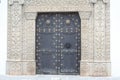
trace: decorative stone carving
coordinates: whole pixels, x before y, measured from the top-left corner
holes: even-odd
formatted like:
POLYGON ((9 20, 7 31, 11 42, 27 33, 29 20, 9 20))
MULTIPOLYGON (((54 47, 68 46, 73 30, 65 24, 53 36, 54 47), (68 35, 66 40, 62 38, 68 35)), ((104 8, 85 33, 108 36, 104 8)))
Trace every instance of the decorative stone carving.
POLYGON ((25 15, 26 19, 33 20, 35 20, 37 15, 37 13, 33 12, 35 13, 26 12, 25 15))
POLYGON ((106 3, 106 29, 105 27, 106 33, 105 32, 106 37, 106 51, 105 60, 106 62, 110 62, 110 1, 107 5, 106 3))
POLYGON ((7 73, 11 75, 22 75, 22 62, 16 61, 8 61, 7 66, 7 73))
MULTIPOLYGON (((110 39, 109 41, 110 37, 109 16, 109 0, 9 0, 8 3, 8 52, 7 70, 7 74, 16 75, 34 75, 36 71, 35 58, 35 23, 36 17, 38 12, 65 12, 69 11, 70 12, 74 12, 78 11, 81 19, 81 52, 80 71, 80 75, 85 76, 109 76, 110 74, 110 39), (24 4, 26 5, 21 5, 24 4), (96 63, 99 62, 101 63, 96 63)), ((66 22, 69 23, 69 21, 66 22)))
MULTIPOLYGON (((90 0, 90 2, 95 4, 95 2, 96 4, 98 0, 90 0)), ((110 1, 108 0, 100 0, 104 2, 104 3, 108 3, 110 1)))
POLYGON ((12 35, 9 35, 11 42, 9 40, 9 45, 10 45, 8 49, 9 49, 8 59, 21 60, 22 50, 22 26, 21 28, 22 24, 22 6, 17 3, 9 7, 12 9, 10 10, 11 14, 10 12, 11 16, 10 20, 11 22, 11 23, 9 27, 11 27, 11 30, 9 30, 11 34, 12 35))
POLYGON ((91 3, 96 3, 98 1, 96 0, 90 0, 91 3))
POLYGON ((81 62, 80 67, 80 75, 83 76, 91 76, 92 63, 86 62, 81 62))
POLYGON ((93 73, 92 75, 95 76, 110 76, 110 74, 108 73, 110 73, 109 69, 110 67, 110 63, 93 63, 93 68, 94 66, 93 73))
POLYGON ((85 11, 81 12, 83 11, 79 12, 79 14, 81 19, 85 19, 88 20, 90 17, 92 13, 91 11, 83 12, 85 11))
POLYGON ((87 4, 89 4, 89 0, 72 0, 74 1, 68 0, 25 0, 26 5, 35 5, 48 6, 72 6, 70 5, 75 6, 77 6, 81 4, 84 4, 88 6, 87 4))
POLYGON ((13 5, 14 3, 23 4, 24 4, 24 0, 8 0, 9 5, 13 5))
POLYGON ((27 61, 23 62, 23 67, 24 71, 23 69, 23 75, 35 75, 36 70, 35 72, 36 69, 35 65, 36 65, 35 61, 27 61))
POLYGON ((94 49, 95 47, 94 52, 94 57, 95 61, 104 61, 105 51, 105 3, 104 5, 103 1, 99 1, 95 4, 94 9, 94 23, 95 21, 94 26, 94 49))
POLYGON ((104 3, 109 3, 110 0, 103 0, 104 3))

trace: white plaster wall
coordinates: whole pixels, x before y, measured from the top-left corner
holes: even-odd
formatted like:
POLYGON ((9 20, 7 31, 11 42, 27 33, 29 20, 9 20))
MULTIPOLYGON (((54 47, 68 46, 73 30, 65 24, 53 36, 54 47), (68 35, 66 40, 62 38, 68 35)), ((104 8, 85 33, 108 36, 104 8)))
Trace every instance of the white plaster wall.
MULTIPOLYGON (((111 0, 111 53, 112 69, 112 76, 120 76, 120 36, 119 38, 120 34, 120 9, 119 11, 120 3, 119 5, 120 1, 118 0, 111 0)), ((1 0, 0 7, 0 73, 1 75, 5 75, 6 73, 6 65, 5 67, 6 63, 7 49, 7 0, 1 0)))

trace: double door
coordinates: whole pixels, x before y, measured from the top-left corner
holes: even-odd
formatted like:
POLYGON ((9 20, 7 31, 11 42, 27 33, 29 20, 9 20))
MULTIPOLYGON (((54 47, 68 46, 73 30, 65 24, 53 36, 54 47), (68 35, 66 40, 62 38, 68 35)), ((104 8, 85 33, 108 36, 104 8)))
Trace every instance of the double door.
POLYGON ((79 13, 73 12, 64 13, 60 12, 62 13, 39 13, 36 20, 36 73, 39 74, 79 74, 80 70, 80 63, 81 49, 80 25, 80 18, 78 14, 79 13))

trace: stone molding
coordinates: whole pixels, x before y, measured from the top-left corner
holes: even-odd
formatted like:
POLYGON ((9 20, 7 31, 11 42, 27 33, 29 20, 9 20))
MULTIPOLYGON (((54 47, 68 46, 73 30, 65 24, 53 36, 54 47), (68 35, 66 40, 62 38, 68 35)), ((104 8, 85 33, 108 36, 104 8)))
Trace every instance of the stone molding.
POLYGON ((23 5, 24 4, 24 0, 9 0, 8 3, 10 6, 14 4, 15 3, 17 3, 23 5))
MULTIPOLYGON (((97 2, 98 1, 100 0, 98 0, 90 0, 91 3, 96 4, 97 2)), ((110 0, 101 0, 100 1, 102 1, 106 4, 109 3, 110 0)))
POLYGON ((35 12, 25 12, 25 15, 26 19, 31 20, 35 20, 37 16, 37 13, 35 12))
POLYGON ((90 17, 92 13, 91 11, 79 11, 80 18, 82 19, 89 20, 90 17))

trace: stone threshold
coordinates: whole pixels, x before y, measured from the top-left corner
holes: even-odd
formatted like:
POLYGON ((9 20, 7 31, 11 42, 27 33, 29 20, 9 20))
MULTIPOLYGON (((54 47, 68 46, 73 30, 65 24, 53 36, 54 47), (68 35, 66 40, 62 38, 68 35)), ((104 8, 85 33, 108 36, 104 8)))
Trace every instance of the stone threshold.
POLYGON ((11 76, 7 75, 5 76, 0 76, 0 80, 120 80, 120 78, 104 77, 84 77, 77 75, 76 76, 70 75, 42 75, 28 76, 11 76))

